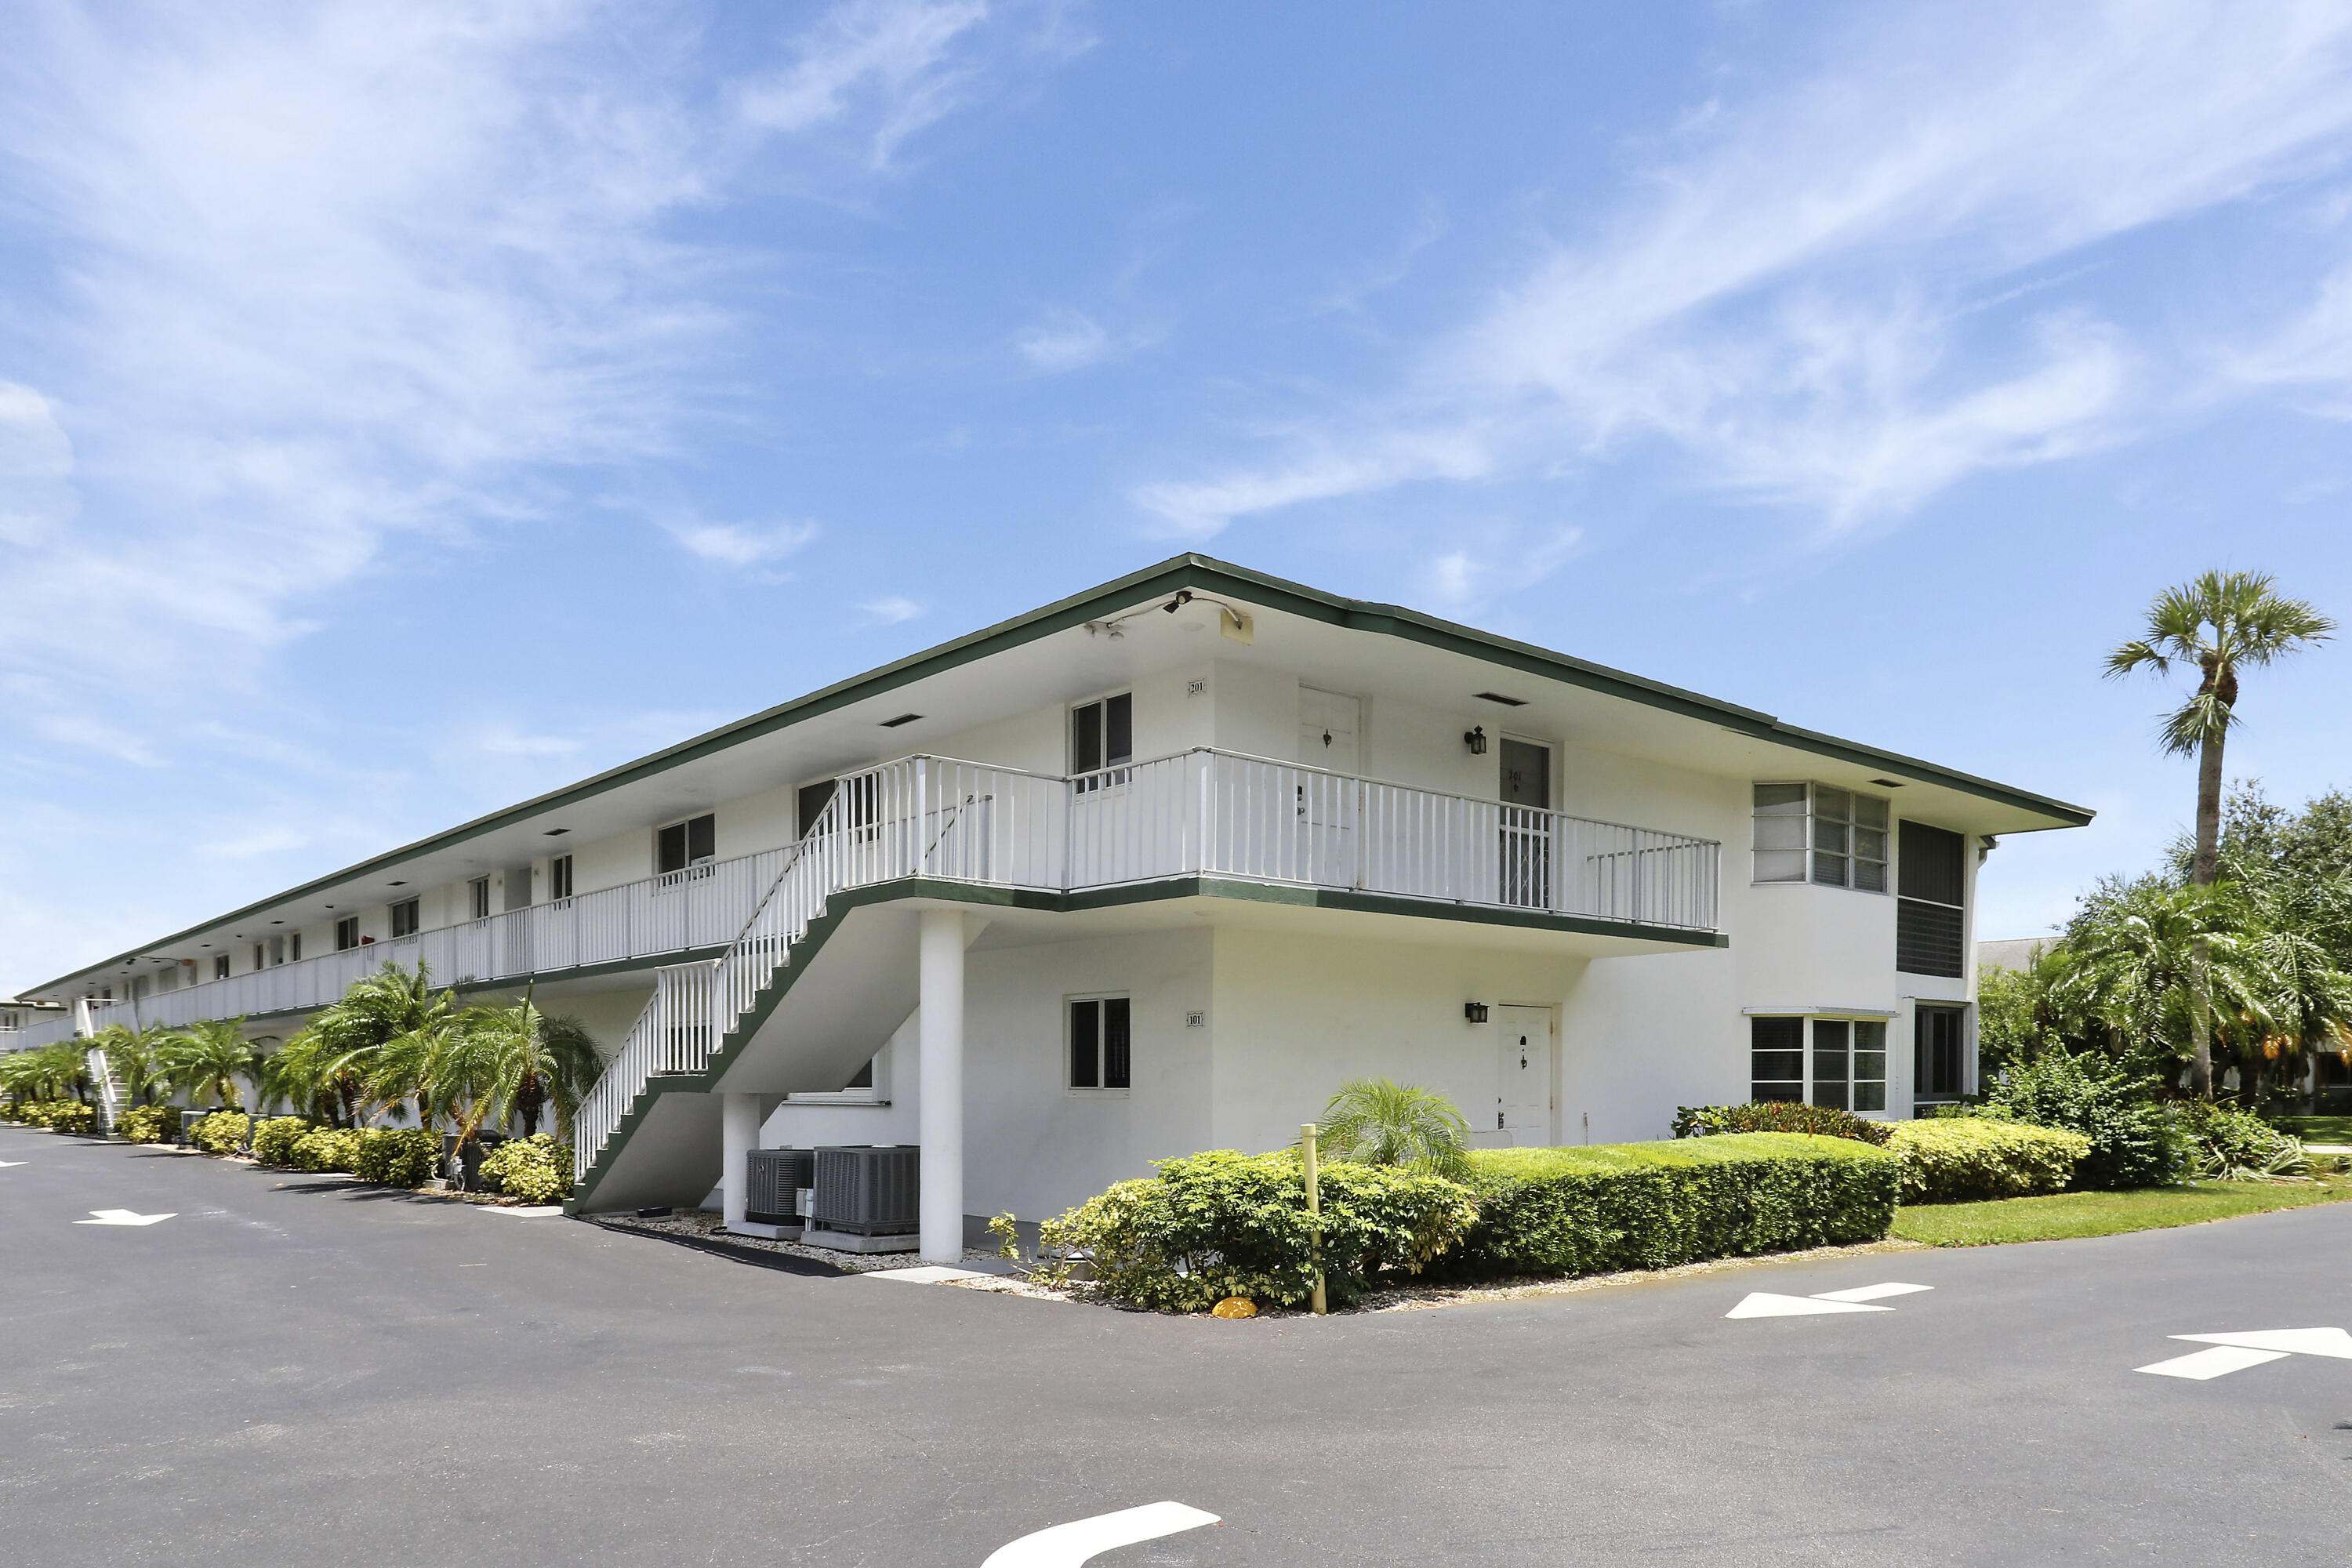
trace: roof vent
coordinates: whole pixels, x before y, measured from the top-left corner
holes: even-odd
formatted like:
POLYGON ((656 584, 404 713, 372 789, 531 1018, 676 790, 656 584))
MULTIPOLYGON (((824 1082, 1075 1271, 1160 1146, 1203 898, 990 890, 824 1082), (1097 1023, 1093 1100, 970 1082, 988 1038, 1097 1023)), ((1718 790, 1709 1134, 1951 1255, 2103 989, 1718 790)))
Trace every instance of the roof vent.
POLYGON ((1526 700, 1518 699, 1492 691, 1483 691, 1475 694, 1478 699, 1514 708, 1527 705, 1526 700))
POLYGON ((1904 787, 1903 782, 1881 777, 1868 781, 1875 785, 1890 789, 1904 787))
POLYGON ((916 721, 924 716, 919 713, 908 712, 881 722, 880 727, 894 728, 916 721))

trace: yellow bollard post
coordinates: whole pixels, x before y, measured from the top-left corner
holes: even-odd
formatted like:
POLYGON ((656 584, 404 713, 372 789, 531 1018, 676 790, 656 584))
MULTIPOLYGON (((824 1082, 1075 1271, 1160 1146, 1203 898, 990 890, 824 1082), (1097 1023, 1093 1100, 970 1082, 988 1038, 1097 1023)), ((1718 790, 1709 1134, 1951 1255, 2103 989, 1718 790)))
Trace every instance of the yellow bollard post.
POLYGON ((1316 1269, 1311 1299, 1311 1310, 1317 1315, 1328 1315, 1326 1285, 1319 1257, 1321 1228, 1313 1223, 1319 1213, 1318 1131, 1316 1124, 1302 1125, 1302 1145, 1306 1204, 1310 1221, 1309 1233, 1316 1256, 1316 1269))

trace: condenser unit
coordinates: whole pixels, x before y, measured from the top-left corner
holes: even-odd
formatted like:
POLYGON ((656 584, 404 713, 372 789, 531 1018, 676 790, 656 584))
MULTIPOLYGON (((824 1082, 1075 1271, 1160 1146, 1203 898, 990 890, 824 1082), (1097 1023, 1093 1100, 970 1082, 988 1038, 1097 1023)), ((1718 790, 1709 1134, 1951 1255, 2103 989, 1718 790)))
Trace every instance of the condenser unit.
POLYGON ((803 1149, 756 1149, 746 1152, 747 1170, 745 1219, 751 1223, 797 1228, 803 1224, 799 1206, 801 1190, 814 1185, 814 1152, 803 1149))
POLYGON ((912 1235, 919 1230, 919 1146, 916 1145, 824 1147, 814 1151, 814 1193, 808 1219, 812 1226, 866 1237, 912 1235))

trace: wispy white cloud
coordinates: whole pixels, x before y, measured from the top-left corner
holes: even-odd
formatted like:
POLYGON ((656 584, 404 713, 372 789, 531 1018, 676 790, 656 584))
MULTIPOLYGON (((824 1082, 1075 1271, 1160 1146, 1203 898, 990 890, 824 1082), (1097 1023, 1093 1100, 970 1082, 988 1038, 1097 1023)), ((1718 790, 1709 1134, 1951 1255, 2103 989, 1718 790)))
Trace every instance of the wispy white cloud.
MULTIPOLYGON (((1044 23, 1028 11, 1011 39, 979 4, 844 0, 775 37, 781 65, 701 58, 701 11, 688 5, 424 1, 394 7, 336 0, 316 6, 14 8, 0 17, 0 174, 14 244, 48 262, 47 297, 21 289, 8 323, 13 379, 0 385, 0 570, 18 603, 76 605, 73 616, 0 616, 0 668, 39 668, 53 700, 71 709, 137 680, 152 693, 201 670, 213 690, 258 672, 258 660, 314 629, 313 603, 380 563, 388 537, 452 540, 520 520, 553 526, 570 510, 567 474, 666 459, 723 395, 726 280, 744 259, 678 234, 749 174, 824 153, 811 137, 865 137, 879 156, 982 94, 994 77, 980 63, 1026 48, 1044 23)), ((737 567, 772 563, 808 542, 805 528, 696 523, 672 531, 700 558, 737 567)))
POLYGON ((1014 347, 1034 368, 1051 374, 1078 370, 1121 357, 1159 342, 1160 333, 1140 330, 1115 335, 1086 312, 1058 309, 1047 314, 1015 336, 1014 347))
MULTIPOLYGON (((1661 438, 1680 454, 1687 480, 1807 510, 1827 538, 1895 516, 1975 472, 2058 458, 2143 429, 2168 394, 2138 371, 2141 351, 2124 325, 2054 297, 2010 312, 1979 312, 1976 305, 2121 235, 2209 211, 2341 161, 2352 126, 2352 15, 2330 5, 2225 5, 2197 0, 2126 0, 2094 9, 2028 5, 1880 8, 1830 45, 1812 77, 1709 105, 1667 139, 1638 188, 1578 237, 1551 241, 1479 315, 1427 350, 1387 395, 1265 432, 1276 456, 1199 479, 1146 483, 1136 500, 1176 531, 1199 536, 1235 517, 1424 479, 1475 479, 1602 461, 1661 438)), ((2322 357, 2334 352, 2325 320, 2303 337, 2322 357)))
POLYGON ((2219 357, 2224 374, 2249 387, 2282 389, 2296 396, 2312 411, 2340 419, 2352 418, 2352 263, 2325 278, 2307 307, 2261 342, 2224 351, 2219 357))
POLYGON ((694 555, 716 564, 740 568, 761 566, 799 552, 819 536, 819 526, 813 523, 761 525, 709 522, 697 520, 664 520, 662 529, 694 555))
POLYGON ((925 613, 925 605, 904 596, 892 595, 864 602, 858 605, 857 608, 878 624, 896 625, 916 618, 925 613))

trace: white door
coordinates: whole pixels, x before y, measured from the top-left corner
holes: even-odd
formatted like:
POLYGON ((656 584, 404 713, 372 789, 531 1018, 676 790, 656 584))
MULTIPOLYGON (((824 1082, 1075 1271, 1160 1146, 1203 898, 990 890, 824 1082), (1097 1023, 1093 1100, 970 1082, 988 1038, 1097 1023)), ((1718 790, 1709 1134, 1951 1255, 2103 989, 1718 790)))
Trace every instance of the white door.
POLYGON ((1360 711, 1359 699, 1300 687, 1297 760, 1314 772, 1301 772, 1294 786, 1304 863, 1301 872, 1305 879, 1324 886, 1351 887, 1356 879, 1352 830, 1356 823, 1360 711))
POLYGON ((1548 1008, 1504 1005, 1493 1009, 1498 1030, 1497 1084, 1494 1127, 1500 1135, 1497 1142, 1506 1146, 1525 1147, 1545 1146, 1550 1143, 1551 1018, 1548 1008))

